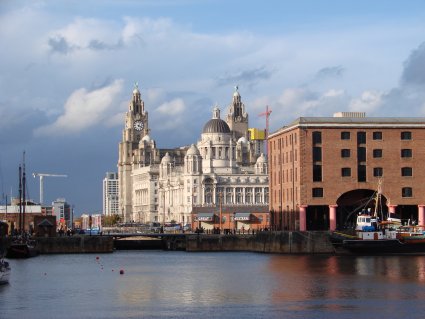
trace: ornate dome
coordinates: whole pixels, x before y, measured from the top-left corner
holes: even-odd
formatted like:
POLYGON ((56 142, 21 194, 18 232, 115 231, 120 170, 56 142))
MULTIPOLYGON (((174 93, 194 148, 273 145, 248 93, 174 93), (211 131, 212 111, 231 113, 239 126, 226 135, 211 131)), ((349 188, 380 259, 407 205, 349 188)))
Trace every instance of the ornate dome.
POLYGON ((258 158, 256 162, 257 163, 267 163, 267 160, 263 153, 261 153, 261 154, 258 158))
POLYGON ((151 139, 149 135, 145 135, 142 139, 142 141, 145 141, 149 143, 151 142, 151 139))
POLYGON ((203 133, 230 133, 230 129, 228 125, 224 120, 218 119, 211 119, 205 124, 203 129, 203 133))
POLYGON ((193 155, 200 155, 200 153, 197 147, 193 144, 192 144, 190 148, 187 151, 186 156, 193 155))
POLYGON ((239 138, 237 142, 237 143, 246 144, 247 143, 247 139, 243 136, 239 138))
POLYGON ((163 158, 162 157, 161 164, 166 164, 171 162, 171 158, 168 152, 167 152, 163 158))
POLYGON ((230 129, 228 125, 225 121, 220 119, 220 110, 217 105, 216 105, 213 110, 213 114, 212 119, 207 122, 204 126, 203 131, 203 133, 230 133, 230 129))

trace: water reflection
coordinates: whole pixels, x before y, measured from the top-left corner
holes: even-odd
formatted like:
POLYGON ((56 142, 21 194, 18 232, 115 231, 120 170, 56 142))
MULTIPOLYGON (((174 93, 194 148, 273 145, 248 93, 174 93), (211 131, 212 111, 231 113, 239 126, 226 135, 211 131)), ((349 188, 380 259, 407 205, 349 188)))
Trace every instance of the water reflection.
MULTIPOLYGON (((268 262, 268 270, 276 276, 277 283, 273 292, 273 303, 279 304, 290 301, 304 301, 303 305, 297 304, 293 305, 292 310, 299 309, 299 306, 306 307, 305 301, 312 301, 306 305, 312 309, 324 307, 329 310, 340 311, 359 309, 363 307, 372 300, 376 301, 421 300, 425 298, 424 285, 425 257, 419 256, 349 257, 325 256, 273 256, 268 262), (320 304, 315 304, 316 299, 322 301, 320 304), (362 304, 355 301, 363 300, 362 304)), ((386 308, 381 305, 383 311, 388 313, 392 307, 386 308)))
MULTIPOLYGON (((89 255, 65 255, 43 256, 22 261, 11 261, 13 271, 10 285, 0 288, 0 318, 26 318, 30 308, 34 318, 46 318, 46 302, 53 300, 56 308, 61 310, 60 319, 75 318, 199 318, 356 318, 396 317, 422 318, 425 307, 425 257, 372 257, 296 256, 247 253, 203 253, 159 252, 118 252, 101 256, 100 261, 89 255), (120 268, 124 270, 124 275, 119 275, 120 268)), ((50 318, 57 318, 54 313, 50 318)))

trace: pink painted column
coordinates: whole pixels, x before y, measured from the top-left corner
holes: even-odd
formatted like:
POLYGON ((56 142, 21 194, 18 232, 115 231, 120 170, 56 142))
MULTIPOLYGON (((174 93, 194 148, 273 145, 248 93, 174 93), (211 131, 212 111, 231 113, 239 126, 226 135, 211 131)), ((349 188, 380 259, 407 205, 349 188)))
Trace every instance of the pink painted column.
POLYGON ((305 205, 299 205, 299 225, 300 231, 306 231, 306 208, 309 206, 305 205))
POLYGON ((425 205, 418 205, 418 225, 425 225, 425 205))
POLYGON ((389 213, 391 214, 395 214, 397 205, 388 205, 389 213))
POLYGON ((329 205, 329 213, 330 227, 330 231, 334 231, 336 228, 336 208, 339 206, 337 205, 329 205))

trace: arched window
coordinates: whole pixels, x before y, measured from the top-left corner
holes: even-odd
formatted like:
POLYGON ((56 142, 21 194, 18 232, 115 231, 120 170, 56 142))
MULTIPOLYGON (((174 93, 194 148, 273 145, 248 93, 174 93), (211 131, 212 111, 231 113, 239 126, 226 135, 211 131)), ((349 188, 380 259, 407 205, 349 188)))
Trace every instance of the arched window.
POLYGON ((264 191, 264 204, 268 204, 269 202, 269 189, 267 186, 264 191))
POLYGON ((260 187, 256 187, 255 190, 255 204, 262 204, 261 197, 261 189, 260 187))
POLYGON ((248 204, 252 204, 252 189, 253 188, 250 187, 246 188, 245 193, 245 203, 248 204))
POLYGON ((233 204, 233 188, 226 188, 226 203, 229 204, 233 204))
POLYGON ((205 202, 206 204, 210 204, 214 203, 212 201, 213 196, 212 192, 212 188, 208 187, 206 187, 205 190, 205 202))
POLYGON ((236 187, 236 203, 238 204, 242 204, 243 202, 243 195, 242 188, 238 187, 237 189, 236 187))

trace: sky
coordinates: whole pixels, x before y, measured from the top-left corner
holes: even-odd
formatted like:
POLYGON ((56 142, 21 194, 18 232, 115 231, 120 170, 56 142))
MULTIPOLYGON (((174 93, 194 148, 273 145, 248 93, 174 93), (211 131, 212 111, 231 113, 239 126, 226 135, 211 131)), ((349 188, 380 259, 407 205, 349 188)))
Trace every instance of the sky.
POLYGON ((102 180, 108 171, 117 171, 118 147, 124 126, 124 116, 128 108, 134 86, 137 81, 149 117, 150 135, 160 149, 189 145, 198 141, 204 124, 211 118, 214 105, 218 104, 223 118, 237 85, 249 116, 249 127, 265 129, 265 117, 259 116, 267 106, 271 109, 270 128, 272 132, 302 116, 330 116, 339 111, 360 111, 372 116, 425 117, 425 1, 360 0, 235 1, 229 0, 44 0, 0 0, 0 202, 18 194, 18 168, 25 150, 25 158, 29 197, 37 201, 39 197, 39 180, 32 177, 32 173, 68 174, 68 178, 46 177, 44 181, 44 201, 48 204, 58 198, 64 198, 74 206, 76 216, 85 213, 99 213, 102 209, 102 180))

